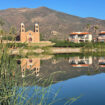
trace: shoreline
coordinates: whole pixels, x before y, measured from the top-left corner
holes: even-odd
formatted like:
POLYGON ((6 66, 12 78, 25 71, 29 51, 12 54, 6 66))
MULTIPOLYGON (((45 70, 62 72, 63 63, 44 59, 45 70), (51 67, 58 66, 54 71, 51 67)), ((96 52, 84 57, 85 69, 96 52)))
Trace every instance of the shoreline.
POLYGON ((21 53, 25 54, 30 53, 34 53, 38 54, 45 53, 57 54, 62 53, 60 54, 65 53, 81 53, 81 48, 62 48, 56 47, 58 48, 54 47, 50 47, 46 49, 41 48, 33 49, 23 49, 19 48, 15 49, 9 49, 9 54, 23 54, 21 53))

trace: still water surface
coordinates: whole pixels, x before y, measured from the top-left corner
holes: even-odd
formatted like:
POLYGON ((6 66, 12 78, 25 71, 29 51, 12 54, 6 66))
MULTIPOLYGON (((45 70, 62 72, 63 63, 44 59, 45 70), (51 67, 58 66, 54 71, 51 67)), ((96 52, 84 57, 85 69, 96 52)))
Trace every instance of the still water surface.
MULTIPOLYGON (((55 94, 56 96, 53 105, 64 105, 68 100, 74 98, 78 100, 73 101, 69 101, 73 104, 71 105, 105 105, 105 57, 97 57, 87 56, 89 57, 77 55, 73 56, 61 57, 63 56, 58 57, 57 55, 49 55, 51 56, 39 57, 34 57, 22 58, 17 60, 17 63, 20 69, 18 69, 19 75, 19 87, 24 89, 24 96, 29 100, 31 96, 31 103, 34 104, 35 104, 36 92, 33 96, 33 94, 38 87, 37 93, 41 90, 45 89, 50 90, 44 97, 46 97, 46 104, 51 103, 54 98, 55 94), (23 86, 23 80, 25 84, 24 88, 23 86)), ((24 101, 24 104, 26 104, 26 101, 24 101)), ((68 105, 70 104, 65 104, 68 105)))

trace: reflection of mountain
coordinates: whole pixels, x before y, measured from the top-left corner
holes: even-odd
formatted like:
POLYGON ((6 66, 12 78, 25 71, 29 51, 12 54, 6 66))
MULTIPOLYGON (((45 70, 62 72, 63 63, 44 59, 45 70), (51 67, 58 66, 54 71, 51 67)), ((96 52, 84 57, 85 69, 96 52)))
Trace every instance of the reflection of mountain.
MULTIPOLYGON (((36 84, 41 85, 42 85, 42 83, 46 80, 48 80, 52 78, 53 79, 53 83, 60 82, 58 81, 63 81, 68 79, 73 78, 84 75, 92 75, 100 73, 105 72, 105 69, 99 66, 101 64, 99 63, 101 59, 105 59, 103 58, 97 58, 97 60, 95 56, 95 58, 89 57, 88 58, 82 57, 84 58, 76 57, 71 57, 68 59, 61 58, 57 59, 50 59, 45 61, 45 60, 41 63, 40 64, 41 60, 40 62, 41 59, 37 58, 36 60, 36 58, 30 59, 24 59, 20 60, 25 62, 26 65, 27 63, 27 69, 29 69, 30 65, 34 67, 33 69, 37 68, 39 68, 37 69, 41 71, 38 71, 38 75, 33 75, 32 69, 28 70, 28 74, 32 74, 28 76, 27 76, 24 78, 26 82, 26 85, 35 85, 36 81, 40 80, 41 81, 36 84), (76 67, 70 64, 71 62, 72 61, 76 61, 77 63, 76 65, 78 65, 78 62, 80 63, 79 66, 76 66, 76 67), (80 66, 81 64, 81 62, 86 64, 88 66, 80 66), (94 66, 94 63, 95 65, 97 61, 97 67, 94 66), (33 64, 32 62, 33 60, 33 64), (97 68, 99 69, 96 69, 97 68)), ((47 86, 51 83, 47 82, 46 82, 45 86, 47 86)), ((21 65, 23 65, 25 64, 21 62, 21 65)))

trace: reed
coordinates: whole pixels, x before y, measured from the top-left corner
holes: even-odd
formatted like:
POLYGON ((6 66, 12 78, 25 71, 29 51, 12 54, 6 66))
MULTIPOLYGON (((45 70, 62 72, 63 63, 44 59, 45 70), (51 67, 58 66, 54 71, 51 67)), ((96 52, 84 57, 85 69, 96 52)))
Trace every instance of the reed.
MULTIPOLYGON (((38 79, 36 76, 36 78, 31 86, 27 85, 26 81, 25 80, 31 78, 33 75, 33 73, 29 74, 24 78, 21 78, 21 72, 20 67, 17 63, 17 57, 8 55, 8 48, 6 44, 2 44, 1 46, 0 59, 0 104, 3 105, 52 105, 58 101, 61 101, 61 99, 58 100, 57 97, 58 93, 59 95, 60 90, 59 90, 54 94, 53 95, 52 99, 49 99, 52 91, 52 87, 53 79, 50 77, 49 79, 45 80, 42 78, 38 79), (48 84, 50 84, 49 86, 45 86, 48 84), (40 84, 41 84, 43 85, 40 86, 40 84), (39 84, 39 87, 38 85, 39 84)), ((75 101, 79 98, 70 98, 65 104, 71 103, 75 101)), ((21 58, 21 57, 22 56, 18 57, 21 58)))

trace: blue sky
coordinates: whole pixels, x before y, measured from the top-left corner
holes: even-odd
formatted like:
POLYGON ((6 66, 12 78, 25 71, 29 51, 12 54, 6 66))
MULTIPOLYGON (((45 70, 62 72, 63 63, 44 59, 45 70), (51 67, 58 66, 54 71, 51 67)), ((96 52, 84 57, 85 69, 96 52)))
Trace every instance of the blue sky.
POLYGON ((15 8, 21 8, 26 7, 31 8, 35 8, 43 6, 59 11, 74 15, 82 17, 93 17, 103 19, 105 19, 105 12, 104 14, 105 8, 105 0, 0 0, 0 9, 15 8))

